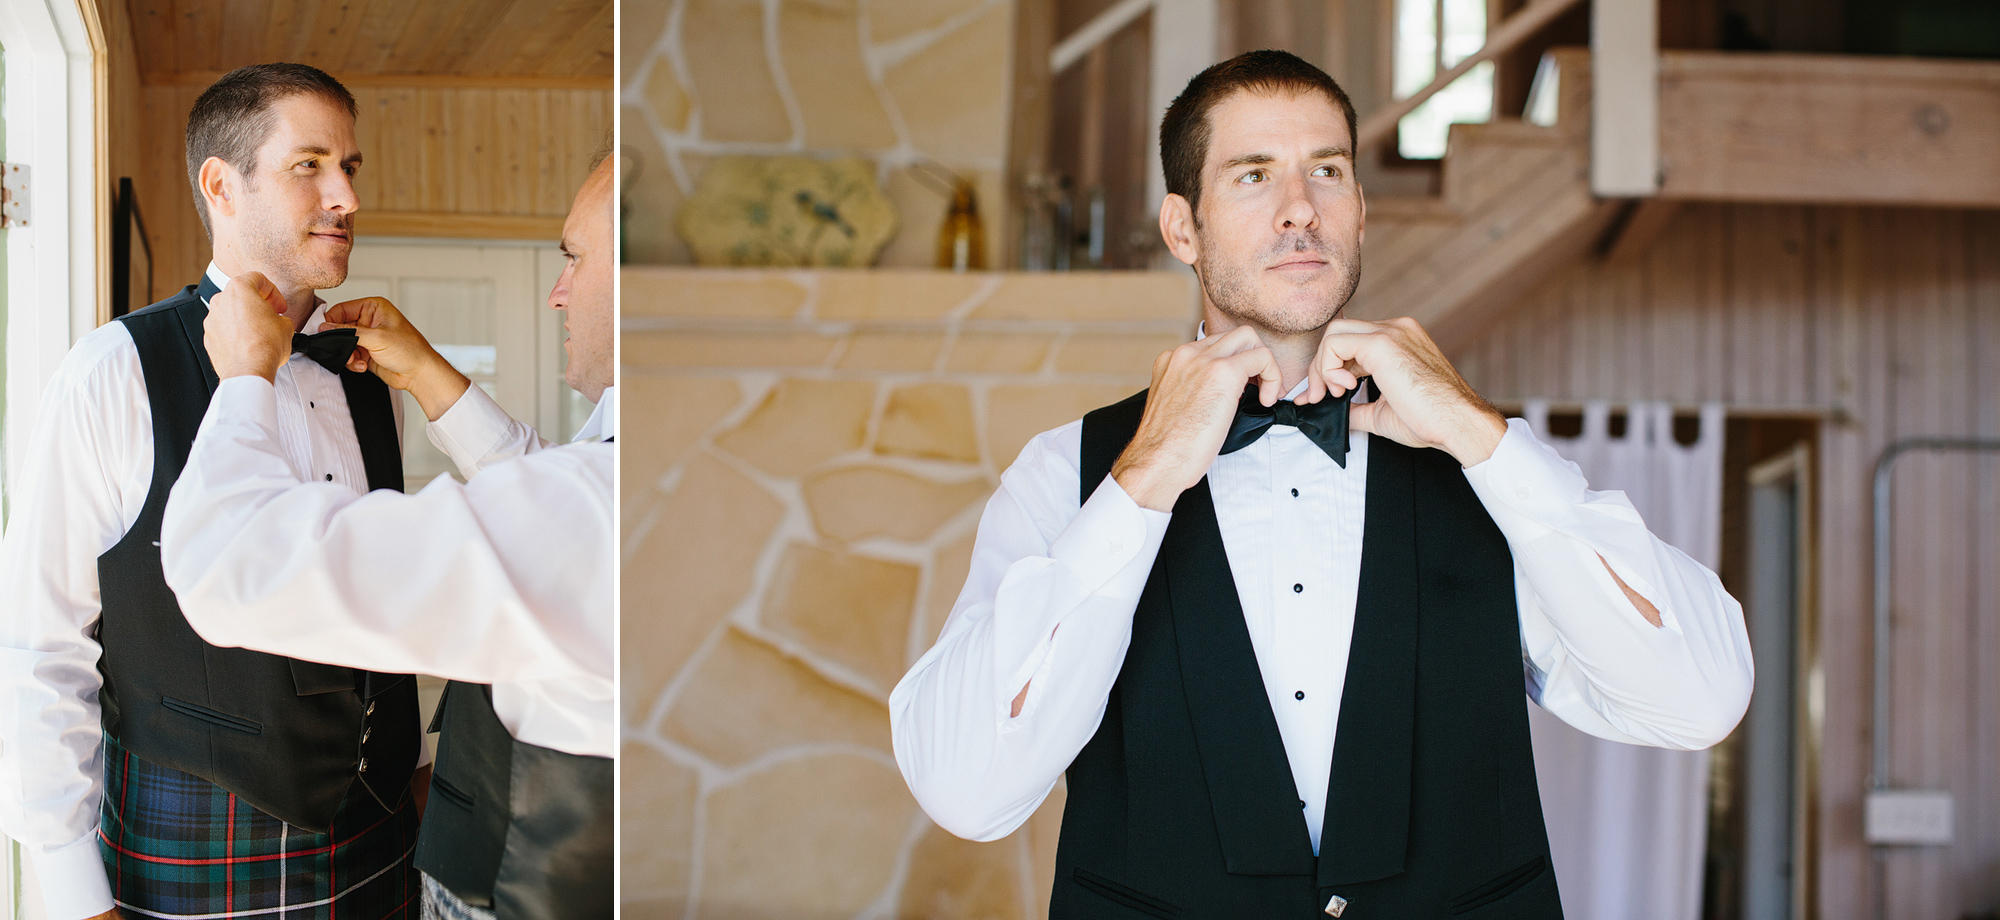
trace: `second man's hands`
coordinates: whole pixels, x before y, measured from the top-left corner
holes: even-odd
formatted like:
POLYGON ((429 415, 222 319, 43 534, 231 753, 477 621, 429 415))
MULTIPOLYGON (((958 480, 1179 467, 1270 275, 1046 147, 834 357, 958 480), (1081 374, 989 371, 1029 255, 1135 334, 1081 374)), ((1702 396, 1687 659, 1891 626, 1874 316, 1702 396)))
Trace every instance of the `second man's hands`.
POLYGON ((353 371, 372 371, 390 387, 411 393, 430 421, 435 421, 463 395, 471 382, 434 349, 426 339, 386 297, 366 297, 333 305, 327 309, 325 328, 351 328, 356 331, 359 347, 347 366, 353 371))

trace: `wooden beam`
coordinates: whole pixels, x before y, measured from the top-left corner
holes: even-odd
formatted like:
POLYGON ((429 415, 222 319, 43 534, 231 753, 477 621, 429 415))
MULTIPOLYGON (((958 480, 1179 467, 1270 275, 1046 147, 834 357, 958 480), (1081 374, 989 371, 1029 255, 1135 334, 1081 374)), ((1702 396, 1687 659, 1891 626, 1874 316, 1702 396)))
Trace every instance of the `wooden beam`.
POLYGON ((355 215, 356 236, 486 239, 542 240, 553 243, 560 239, 564 218, 559 216, 452 213, 448 212, 376 211, 364 210, 355 215))
POLYGON ((2000 146, 2000 63, 1759 53, 1669 52, 1662 54, 1660 127, 1665 176, 1661 195, 1706 200, 2000 208, 2000 175, 1992 152, 2000 146))
MULTIPOLYGON (((348 87, 380 87, 426 89, 537 89, 560 90, 611 90, 615 82, 611 74, 577 76, 524 74, 514 75, 335 73, 335 77, 348 87)), ((195 72, 145 73, 142 81, 149 85, 210 86, 225 74, 216 70, 195 72)))
POLYGON ((1649 251, 1680 209, 1681 201, 1655 197, 1639 200, 1625 220, 1612 231, 1612 237, 1605 249, 1605 262, 1620 263, 1641 257, 1649 251))
POLYGON ((1601 0, 1592 5, 1592 53, 1593 69, 1591 189, 1599 197, 1641 197, 1656 194, 1659 184, 1659 131, 1658 14, 1655 0, 1601 0))

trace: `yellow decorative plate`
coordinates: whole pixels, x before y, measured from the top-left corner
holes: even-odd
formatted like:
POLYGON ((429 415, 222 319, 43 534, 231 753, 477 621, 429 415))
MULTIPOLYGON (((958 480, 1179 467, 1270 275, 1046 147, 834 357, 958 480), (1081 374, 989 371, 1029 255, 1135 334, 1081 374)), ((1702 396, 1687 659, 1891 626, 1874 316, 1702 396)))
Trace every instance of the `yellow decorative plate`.
POLYGON ((876 185, 874 165, 857 157, 825 162, 802 157, 720 157, 705 170, 691 199, 682 207, 676 224, 700 266, 777 266, 866 267, 896 231, 896 209, 876 185))

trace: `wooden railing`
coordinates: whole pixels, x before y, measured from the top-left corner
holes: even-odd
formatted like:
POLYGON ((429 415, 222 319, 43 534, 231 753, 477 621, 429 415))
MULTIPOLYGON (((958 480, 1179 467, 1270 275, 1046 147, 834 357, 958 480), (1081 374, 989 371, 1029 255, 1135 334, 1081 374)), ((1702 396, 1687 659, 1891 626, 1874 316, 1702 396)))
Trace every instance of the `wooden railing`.
POLYGON ((1357 152, 1370 149, 1387 141, 1392 137, 1400 120, 1477 65, 1513 50, 1558 16, 1575 6, 1583 0, 1536 0, 1507 18, 1499 27, 1491 30, 1483 47, 1435 77, 1433 81, 1409 96, 1395 100, 1384 108, 1370 114, 1358 127, 1357 152))

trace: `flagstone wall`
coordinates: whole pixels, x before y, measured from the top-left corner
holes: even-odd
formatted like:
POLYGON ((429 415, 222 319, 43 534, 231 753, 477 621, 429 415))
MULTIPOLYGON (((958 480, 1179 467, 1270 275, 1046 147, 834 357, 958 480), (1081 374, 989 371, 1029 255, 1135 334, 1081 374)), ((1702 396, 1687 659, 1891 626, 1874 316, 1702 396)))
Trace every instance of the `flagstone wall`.
POLYGON ((823 159, 857 156, 875 163, 878 183, 900 212, 899 229, 876 264, 918 267, 934 265, 937 235, 949 201, 913 174, 913 164, 926 160, 975 181, 991 265, 998 265, 1006 236, 1003 178, 1014 4, 1011 0, 627 0, 621 3, 621 113, 626 176, 625 259, 634 264, 688 264, 693 261, 674 228, 680 204, 693 192, 705 166, 719 155, 800 155, 823 159))
POLYGON ((955 274, 923 270, 809 271, 628 268, 623 275, 622 377, 623 629, 623 902, 628 920, 713 918, 1019 920, 1045 917, 1062 793, 1005 841, 971 844, 935 828, 909 796, 891 752, 885 699, 905 668, 933 643, 964 579, 977 519, 1000 473, 1032 436, 1145 387, 1153 357, 1190 336, 1199 304, 1192 278, 1179 273, 955 274))

